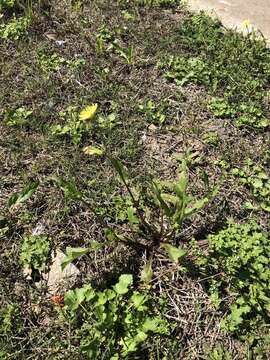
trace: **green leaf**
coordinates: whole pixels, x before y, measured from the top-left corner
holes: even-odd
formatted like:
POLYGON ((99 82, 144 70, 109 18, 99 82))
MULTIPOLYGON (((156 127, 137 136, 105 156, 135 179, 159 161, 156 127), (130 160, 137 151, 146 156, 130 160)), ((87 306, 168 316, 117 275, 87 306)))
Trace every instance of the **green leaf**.
POLYGON ((155 332, 158 330, 159 326, 159 322, 158 320, 160 319, 154 318, 147 318, 143 324, 143 330, 146 334, 148 331, 155 332))
POLYGON ((181 194, 182 196, 186 193, 188 177, 187 174, 187 166, 185 162, 186 161, 183 161, 182 166, 182 170, 179 175, 179 178, 176 189, 178 190, 176 191, 178 196, 181 194))
POLYGON ((141 281, 147 284, 151 281, 153 276, 152 263, 152 257, 151 257, 144 266, 141 272, 140 277, 141 281))
POLYGON ((131 353, 135 352, 137 349, 139 344, 143 342, 147 339, 147 334, 140 330, 139 329, 136 335, 136 336, 122 338, 119 342, 123 349, 121 353, 124 359, 125 357, 131 353))
POLYGON ((77 258, 88 253, 89 252, 89 248, 84 248, 80 247, 76 248, 68 247, 66 249, 66 255, 61 264, 62 271, 69 263, 70 263, 77 258))
POLYGON ((138 218, 136 215, 136 209, 133 207, 128 207, 127 212, 128 220, 130 224, 137 224, 139 223, 139 219, 138 218))
POLYGON ((258 189, 263 187, 263 181, 260 179, 254 179, 252 182, 253 187, 258 189))
POLYGON ((32 182, 31 182, 20 192, 14 194, 10 197, 8 201, 8 205, 9 207, 19 205, 17 204, 22 203, 29 199, 38 187, 39 183, 38 181, 34 181, 32 182))
POLYGON ((82 302, 86 300, 89 301, 93 298, 95 297, 95 293, 91 286, 92 285, 83 285, 85 286, 81 288, 77 288, 73 290, 69 290, 65 295, 65 299, 64 299, 66 307, 71 311, 75 311, 79 307, 82 302))
POLYGON ((153 185, 152 189, 163 211, 165 212, 166 216, 170 217, 171 216, 171 212, 170 209, 167 204, 164 200, 162 196, 161 191, 159 188, 157 183, 153 181, 153 185))
POLYGON ((166 200, 168 204, 169 203, 170 203, 175 206, 179 201, 179 198, 173 195, 165 193, 161 193, 161 196, 165 202, 166 200))
POLYGON ((114 168, 118 174, 122 182, 125 183, 127 182, 127 177, 126 172, 124 168, 122 163, 117 159, 114 158, 110 158, 110 160, 114 168))
POLYGON ((194 203, 192 207, 187 207, 185 210, 185 216, 189 216, 196 212, 197 211, 203 208, 209 201, 209 199, 207 198, 203 198, 194 203))
POLYGON ((72 180, 59 179, 55 179, 55 180, 62 191, 63 191, 64 195, 66 198, 76 200, 81 198, 82 196, 82 194, 77 189, 75 182, 72 180))
POLYGON ((128 292, 130 284, 131 286, 133 282, 133 276, 130 274, 124 274, 119 277, 119 280, 117 284, 113 287, 116 293, 120 295, 126 294, 128 292))
POLYGON ((131 302, 132 301, 135 308, 136 309, 139 311, 142 311, 146 309, 146 307, 141 305, 143 305, 146 302, 147 298, 146 296, 138 292, 134 292, 131 298, 131 302))
POLYGON ((90 250, 95 251, 97 251, 101 249, 107 245, 108 245, 108 242, 104 242, 102 243, 92 240, 91 242, 90 240, 89 247, 89 252, 90 250))
POLYGON ((180 258, 186 255, 187 251, 183 249, 175 247, 169 244, 164 244, 166 243, 162 244, 162 245, 168 254, 170 258, 173 262, 178 263, 179 258, 180 258))

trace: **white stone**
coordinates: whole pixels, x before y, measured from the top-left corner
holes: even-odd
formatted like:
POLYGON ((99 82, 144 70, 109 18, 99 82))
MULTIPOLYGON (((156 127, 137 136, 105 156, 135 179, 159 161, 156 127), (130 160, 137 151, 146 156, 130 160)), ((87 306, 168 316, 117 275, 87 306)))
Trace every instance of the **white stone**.
POLYGON ((44 275, 44 279, 47 283, 48 293, 52 295, 57 294, 62 291, 65 290, 75 282, 77 277, 80 273, 77 267, 71 263, 66 266, 62 272, 61 264, 65 256, 65 254, 59 250, 56 250, 56 253, 53 259, 49 272, 44 275))

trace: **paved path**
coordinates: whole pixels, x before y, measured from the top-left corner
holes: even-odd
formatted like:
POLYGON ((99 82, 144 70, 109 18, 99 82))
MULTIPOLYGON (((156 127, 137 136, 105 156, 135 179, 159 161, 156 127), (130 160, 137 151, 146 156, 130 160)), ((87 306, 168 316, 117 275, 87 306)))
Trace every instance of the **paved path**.
POLYGON ((239 30, 244 31, 248 22, 245 21, 248 20, 250 24, 249 26, 259 30, 263 33, 267 40, 269 47, 270 45, 270 0, 187 0, 190 9, 195 11, 204 10, 208 13, 219 18, 226 27, 232 28, 236 28, 239 30))

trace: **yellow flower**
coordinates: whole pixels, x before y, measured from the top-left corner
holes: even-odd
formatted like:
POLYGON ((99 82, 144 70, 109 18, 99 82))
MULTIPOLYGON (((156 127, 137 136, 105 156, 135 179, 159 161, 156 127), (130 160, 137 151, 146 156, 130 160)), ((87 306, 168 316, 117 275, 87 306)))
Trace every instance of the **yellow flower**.
POLYGON ((97 104, 93 104, 86 107, 80 112, 79 117, 80 120, 89 120, 93 119, 96 113, 98 106, 97 104))
POLYGON ((249 19, 247 19, 242 22, 242 27, 245 28, 249 28, 251 24, 249 19))
POLYGON ((95 155, 99 156, 103 155, 104 151, 105 150, 95 147, 91 146, 87 146, 83 148, 83 152, 88 155, 95 155))

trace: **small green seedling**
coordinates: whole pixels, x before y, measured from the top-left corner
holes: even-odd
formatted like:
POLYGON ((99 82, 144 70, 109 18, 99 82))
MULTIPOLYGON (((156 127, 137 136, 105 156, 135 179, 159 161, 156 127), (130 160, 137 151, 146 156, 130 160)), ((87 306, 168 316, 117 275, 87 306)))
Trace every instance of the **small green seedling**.
POLYGON ((29 199, 34 193, 38 187, 39 186, 39 182, 37 181, 32 181, 24 188, 19 192, 15 193, 9 198, 8 202, 8 206, 11 208, 15 207, 22 203, 23 203, 29 199))
POLYGON ((145 115, 146 119, 151 123, 158 125, 162 125, 166 120, 166 115, 164 114, 166 110, 166 104, 164 103, 159 104, 161 105, 157 105, 154 101, 150 100, 148 100, 145 104, 141 104, 137 107, 141 113, 145 115))
POLYGON ((11 111, 7 111, 5 115, 5 124, 11 127, 22 126, 28 124, 30 119, 31 119, 33 112, 30 110, 28 110, 24 107, 20 107, 16 109, 11 111))
POLYGON ((25 267, 40 271, 44 270, 47 262, 50 249, 50 243, 47 236, 39 236, 32 235, 28 236, 25 236, 21 247, 20 256, 20 261, 23 267, 25 267))

